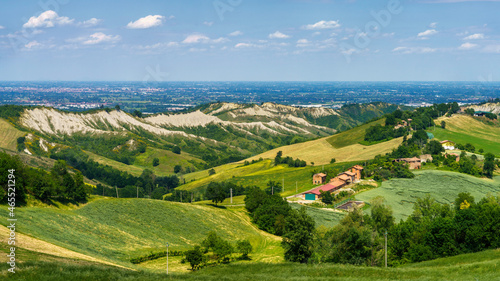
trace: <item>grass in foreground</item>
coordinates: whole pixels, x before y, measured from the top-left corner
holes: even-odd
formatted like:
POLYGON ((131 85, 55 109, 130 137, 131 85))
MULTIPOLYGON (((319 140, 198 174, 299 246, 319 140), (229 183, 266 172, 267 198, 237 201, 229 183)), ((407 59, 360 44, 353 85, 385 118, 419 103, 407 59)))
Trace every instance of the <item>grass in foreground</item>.
POLYGON ((449 258, 445 258, 397 268, 379 268, 333 264, 309 265, 290 263, 271 264, 259 263, 237 263, 214 267, 208 267, 196 272, 184 274, 173 274, 142 272, 133 271, 95 264, 64 259, 60 259, 45 261, 31 261, 21 264, 17 274, 6 274, 7 264, 0 265, 1 278, 7 280, 61 280, 65 281, 80 280, 218 280, 339 280, 498 280, 500 276, 498 268, 500 264, 500 250, 491 250, 478 253, 462 255, 449 258))
MULTIPOLYGON (((132 268, 141 268, 133 265, 129 262, 130 258, 166 250, 166 242, 170 243, 170 250, 187 250, 200 243, 210 231, 215 231, 222 237, 231 241, 242 239, 249 239, 255 250, 251 257, 256 261, 277 262, 282 261, 283 251, 280 245, 280 238, 261 231, 251 224, 248 216, 243 209, 224 209, 205 206, 175 203, 143 199, 105 199, 92 202, 79 209, 69 210, 39 207, 26 207, 16 209, 16 216, 19 221, 17 231, 48 242, 61 247, 106 261, 132 268)), ((0 209, 0 217, 7 217, 7 207, 3 205, 0 209)))

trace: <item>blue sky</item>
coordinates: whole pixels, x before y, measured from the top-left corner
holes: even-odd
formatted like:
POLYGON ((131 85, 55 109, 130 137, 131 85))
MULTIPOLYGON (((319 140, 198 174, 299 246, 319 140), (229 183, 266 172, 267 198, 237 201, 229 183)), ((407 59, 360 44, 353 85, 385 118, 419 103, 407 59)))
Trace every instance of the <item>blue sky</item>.
POLYGON ((146 1, 44 0, 5 0, 0 11, 0 80, 82 80, 100 81, 105 80, 134 81, 154 80, 163 81, 427 81, 500 81, 500 0, 481 1, 465 0, 363 0, 197 0, 181 1, 153 0, 146 1))

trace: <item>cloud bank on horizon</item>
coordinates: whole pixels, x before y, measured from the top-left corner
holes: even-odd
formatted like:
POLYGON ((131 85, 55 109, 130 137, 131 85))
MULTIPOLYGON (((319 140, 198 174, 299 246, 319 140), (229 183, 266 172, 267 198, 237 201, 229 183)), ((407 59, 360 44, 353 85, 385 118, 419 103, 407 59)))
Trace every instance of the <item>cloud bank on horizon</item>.
POLYGON ((358 1, 284 1, 280 4, 263 1, 230 1, 226 0, 204 1, 150 1, 147 5, 128 0, 112 3, 89 0, 84 4, 57 0, 49 7, 42 7, 39 1, 29 0, 22 3, 10 2, 0 13, 0 76, 2 80, 141 80, 146 68, 159 65, 169 71, 171 80, 284 80, 288 81, 325 80, 465 80, 476 81, 477 77, 490 76, 500 81, 500 71, 497 66, 500 58, 500 21, 496 11, 500 10, 500 0, 375 1, 369 3, 358 1))

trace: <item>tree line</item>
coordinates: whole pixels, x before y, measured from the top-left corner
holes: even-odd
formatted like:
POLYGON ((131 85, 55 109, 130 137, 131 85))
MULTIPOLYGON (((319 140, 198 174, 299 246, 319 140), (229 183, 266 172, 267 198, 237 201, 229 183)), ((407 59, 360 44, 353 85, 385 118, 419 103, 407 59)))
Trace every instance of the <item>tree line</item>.
MULTIPOLYGON (((138 189, 141 197, 147 196, 155 199, 159 199, 170 190, 175 188, 180 184, 179 179, 176 175, 160 177, 155 175, 153 171, 145 169, 139 177, 134 176, 129 173, 116 169, 108 165, 104 165, 90 159, 88 155, 78 150, 72 149, 64 149, 51 154, 51 159, 64 160, 69 165, 80 172, 90 180, 95 179, 110 186, 120 189, 118 197, 127 198, 137 197, 138 189)), ((94 194, 117 197, 116 191, 99 184, 94 190, 94 194)))
POLYGON ((90 187, 86 186, 83 180, 83 175, 79 171, 71 172, 68 169, 64 161, 56 161, 52 169, 48 172, 40 169, 32 168, 24 164, 18 156, 12 156, 0 151, 0 184, 3 186, 0 189, 0 202, 5 203, 7 192, 7 173, 9 169, 14 169, 15 181, 15 188, 16 202, 21 205, 26 203, 27 196, 30 195, 37 199, 47 202, 50 200, 65 201, 85 202, 90 192, 90 187))

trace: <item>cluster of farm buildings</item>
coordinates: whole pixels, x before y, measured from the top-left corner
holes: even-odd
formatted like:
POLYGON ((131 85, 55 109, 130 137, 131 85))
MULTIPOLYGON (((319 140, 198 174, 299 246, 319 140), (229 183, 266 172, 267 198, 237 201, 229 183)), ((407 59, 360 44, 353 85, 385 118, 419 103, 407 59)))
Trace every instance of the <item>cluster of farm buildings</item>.
POLYGON ((318 187, 305 192, 302 194, 305 200, 315 200, 319 198, 321 191, 333 193, 344 187, 349 185, 360 181, 361 177, 361 173, 363 170, 363 166, 357 165, 352 167, 346 171, 337 175, 337 177, 331 179, 329 183, 325 184, 327 176, 325 173, 319 173, 313 175, 313 184, 323 184, 318 187))
MULTIPOLYGON (((325 184, 327 176, 325 173, 318 173, 313 175, 313 184, 317 185, 321 184, 321 186, 302 193, 303 199, 313 201, 319 199, 321 192, 339 193, 339 189, 360 181, 362 172, 364 168, 360 165, 356 165, 344 172, 337 175, 337 177, 331 179, 330 182, 325 184)), ((394 162, 402 163, 408 166, 409 169, 421 169, 422 163, 430 162, 434 161, 432 155, 428 154, 424 154, 419 157, 394 159, 394 162)), ((455 143, 451 141, 446 140, 440 142, 445 150, 455 150, 455 143)), ((445 157, 455 157, 457 162, 460 160, 460 155, 455 153, 445 154, 445 157)))

